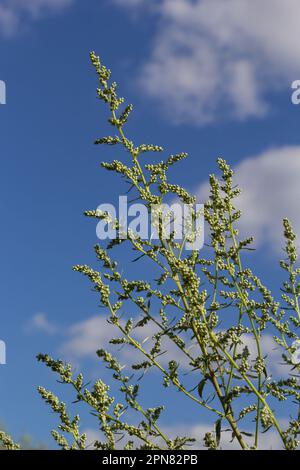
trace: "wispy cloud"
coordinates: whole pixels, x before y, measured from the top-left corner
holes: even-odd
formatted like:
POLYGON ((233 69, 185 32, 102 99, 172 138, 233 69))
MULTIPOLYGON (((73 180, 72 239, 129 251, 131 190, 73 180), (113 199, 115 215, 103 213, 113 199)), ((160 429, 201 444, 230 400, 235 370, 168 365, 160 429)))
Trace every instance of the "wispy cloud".
MULTIPOLYGON (((114 346, 109 343, 111 338, 119 338, 122 336, 117 328, 111 324, 102 316, 93 316, 81 322, 76 323, 67 329, 64 334, 64 338, 59 348, 59 354, 65 359, 78 363, 83 359, 96 359, 96 351, 103 348, 113 353, 124 366, 142 362, 145 358, 142 353, 128 345, 121 347, 114 346)), ((270 376, 277 376, 288 373, 287 366, 282 363, 282 352, 270 334, 266 333, 262 338, 261 343, 261 347, 262 353, 265 357, 267 369, 270 376)), ((161 351, 164 353, 156 359, 163 367, 167 367, 170 360, 174 360, 179 363, 182 373, 190 369, 189 360, 179 348, 168 337, 163 337, 161 351)), ((153 335, 158 332, 157 326, 152 322, 141 328, 137 328, 132 331, 131 336, 143 345, 144 351, 149 352, 153 345, 153 335)), ((257 357, 257 351, 254 339, 249 335, 244 335, 242 339, 244 344, 239 347, 248 346, 250 354, 249 360, 254 362, 257 357)), ((191 356, 197 357, 198 351, 197 345, 189 339, 186 343, 191 356)))
MULTIPOLYGON (((171 427, 169 426, 164 426, 163 431, 172 438, 179 436, 187 436, 192 437, 197 440, 191 449, 203 449, 203 437, 208 432, 214 432, 214 426, 207 423, 202 423, 198 425, 189 425, 185 423, 176 423, 176 425, 171 427)), ((260 435, 260 441, 259 450, 271 450, 282 449, 281 439, 276 431, 271 430, 268 433, 260 435)), ((221 437, 220 446, 224 450, 237 450, 240 448, 236 440, 232 441, 232 432, 223 430, 221 437)), ((251 446, 253 442, 253 438, 244 437, 245 441, 251 446)))
POLYGON ((265 116, 269 107, 267 96, 269 92, 285 89, 289 100, 289 85, 300 74, 300 68, 298 56, 300 4, 298 0, 263 0, 259 1, 247 0, 167 0, 149 2, 145 0, 135 1, 115 0, 118 4, 136 11, 138 6, 144 6, 149 12, 154 11, 153 19, 158 19, 152 50, 142 66, 140 73, 140 83, 149 96, 161 103, 169 118, 178 123, 206 124, 219 119, 227 118, 243 120, 248 118, 265 116))
MULTIPOLYGON (((188 449, 193 450, 199 450, 204 449, 203 441, 204 435, 208 432, 214 432, 214 426, 204 422, 197 425, 193 425, 179 422, 171 426, 164 425, 160 425, 161 430, 163 431, 165 435, 174 440, 178 436, 186 436, 194 438, 196 442, 188 449)), ((259 450, 278 450, 282 449, 281 439, 276 431, 270 430, 268 433, 260 435, 260 441, 259 450)), ((237 450, 240 448, 236 440, 232 441, 232 433, 227 430, 222 432, 220 446, 222 450, 237 450)), ((96 440, 103 440, 103 435, 99 430, 88 428, 83 431, 87 434, 87 442, 89 447, 92 448, 96 440)), ((247 437, 244 437, 245 441, 252 445, 251 438, 247 437)), ((133 439, 136 445, 140 445, 140 441, 137 439, 133 439)), ((120 447, 125 443, 121 441, 120 447)), ((161 443, 163 449, 164 443, 161 443)), ((158 439, 155 443, 159 443, 158 439)))
MULTIPOLYGON (((287 216, 293 224, 296 232, 300 237, 300 215, 299 211, 300 191, 300 146, 290 146, 279 148, 274 148, 242 161, 235 169, 236 180, 243 191, 236 201, 236 205, 244 214, 239 223, 242 235, 255 235, 255 246, 264 246, 279 253, 283 245, 283 238, 282 219, 287 216)), ((207 198, 209 189, 208 184, 201 184, 197 192, 199 201, 204 202, 207 198)))
POLYGON ((91 358, 96 357, 96 351, 101 348, 107 348, 109 344, 109 340, 117 335, 117 331, 116 327, 108 323, 105 318, 99 315, 100 316, 94 316, 73 325, 66 331, 66 339, 60 347, 60 352, 65 355, 71 358, 79 359, 87 357, 91 358))
MULTIPOLYGON (((288 366, 283 362, 282 355, 283 350, 279 347, 270 334, 264 333, 261 337, 260 348, 261 346, 261 353, 265 360, 267 371, 270 377, 286 376, 291 370, 290 366, 288 366)), ((242 336, 243 345, 238 346, 238 351, 242 352, 243 347, 247 346, 250 354, 249 359, 250 362, 254 363, 258 355, 256 342, 254 337, 250 334, 246 334, 242 336)))
POLYGON ((64 8, 72 4, 73 0, 0 0, 0 35, 7 37, 11 36, 23 27, 24 23, 27 23, 28 21, 37 20, 52 12, 58 12, 64 8))
POLYGON ((26 328, 27 332, 41 332, 50 335, 55 334, 58 330, 57 326, 49 320, 46 314, 44 313, 36 313, 31 319, 28 323, 26 328))
MULTIPOLYGON (((119 359, 123 363, 136 363, 145 359, 143 355, 138 351, 127 345, 121 348, 111 345, 109 342, 111 338, 118 338, 122 336, 117 328, 111 324, 102 316, 94 316, 73 325, 66 331, 66 337, 60 348, 60 353, 71 360, 79 360, 83 358, 96 358, 95 354, 97 350, 103 348, 112 351, 119 359)), ((160 356, 158 360, 164 367, 172 359, 178 361, 182 367, 186 367, 188 361, 179 348, 171 341, 166 337, 162 337, 162 351, 166 352, 160 356)), ((157 326, 153 323, 148 323, 145 327, 134 329, 131 336, 144 345, 143 348, 148 352, 153 346, 152 336, 159 331, 157 326)), ((192 344, 191 352, 194 350, 192 344)))
MULTIPOLYGON (((64 339, 59 351, 64 360, 70 360, 78 366, 78 362, 85 358, 96 358, 96 350, 102 348, 112 350, 123 365, 140 362, 144 358, 137 350, 126 347, 119 349, 109 344, 110 337, 119 337, 117 328, 107 322, 103 316, 94 316, 74 324, 63 333, 64 339)), ((161 424, 162 431, 171 438, 178 436, 187 436, 197 439, 191 449, 203 449, 203 438, 206 432, 214 432, 213 423, 203 422, 200 417, 199 424, 177 423, 171 426, 161 424)), ((264 355, 269 373, 276 376, 286 372, 286 366, 281 365, 281 354, 271 335, 265 334, 262 338, 261 346, 262 354, 264 355)), ((170 359, 178 361, 184 369, 187 365, 179 349, 171 342, 165 340, 163 349, 167 350, 166 354, 157 359, 164 367, 170 359)), ((141 342, 146 350, 150 349, 151 338, 157 331, 156 326, 148 325, 144 327, 135 329, 132 335, 141 342)), ((259 449, 281 449, 281 441, 276 431, 271 430, 266 434, 261 435, 259 449)), ((45 315, 41 314, 34 316, 32 323, 39 331, 50 333, 60 331, 55 326, 55 331, 45 315)), ((232 435, 223 429, 221 443, 221 449, 239 449, 238 443, 232 440, 232 435)), ((102 433, 98 430, 86 427, 87 441, 88 447, 92 449, 95 441, 103 438, 102 433)), ((243 335, 243 343, 248 346, 250 354, 250 361, 255 361, 257 354, 255 340, 249 335, 243 335)), ((251 438, 245 437, 245 439, 252 446, 251 438)))

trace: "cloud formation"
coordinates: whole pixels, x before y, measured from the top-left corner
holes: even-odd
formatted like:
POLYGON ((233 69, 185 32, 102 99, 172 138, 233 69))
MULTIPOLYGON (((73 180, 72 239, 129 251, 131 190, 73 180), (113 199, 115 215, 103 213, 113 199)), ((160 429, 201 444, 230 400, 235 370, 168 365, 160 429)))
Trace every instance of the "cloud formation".
MULTIPOLYGON (((280 148, 271 149, 260 154, 244 160, 235 168, 235 178, 242 190, 240 197, 236 200, 236 205, 244 214, 239 223, 239 227, 243 236, 255 235, 255 247, 263 246, 280 253, 284 244, 283 239, 282 218, 288 217, 292 223, 296 232, 300 237, 300 214, 299 210, 300 192, 300 146, 288 146, 280 148)), ((202 202, 207 199, 209 188, 207 183, 200 185, 197 191, 198 200, 202 202)))
MULTIPOLYGON (((178 436, 188 436, 193 438, 196 440, 194 444, 192 444, 190 450, 200 450, 204 449, 203 441, 204 435, 208 432, 214 432, 214 425, 204 422, 198 425, 187 425, 189 424, 179 422, 171 426, 160 425, 161 430, 163 431, 165 435, 174 440, 178 436)), ((268 433, 260 435, 260 441, 259 450, 278 450, 282 449, 281 439, 276 431, 270 430, 268 433)), ((232 441, 232 437, 231 432, 227 430, 227 432, 223 430, 221 438, 221 442, 220 446, 222 450, 239 450, 240 448, 236 440, 232 441)), ((90 449, 97 440, 103 440, 103 435, 99 430, 88 428, 83 430, 87 436, 87 443, 90 449)), ((252 443, 251 438, 244 436, 245 441, 251 445, 252 443)), ((142 443, 137 439, 133 438, 135 445, 139 445, 142 443)), ((121 441, 120 449, 125 444, 121 441)), ((161 442, 162 449, 165 443, 161 442)), ((158 444, 161 441, 157 440, 158 444)))
POLYGON ((44 313, 37 313, 32 317, 27 326, 26 329, 29 332, 41 332, 50 335, 55 334, 58 330, 56 326, 52 323, 49 320, 46 314, 44 313))
MULTIPOLYGON (((71 326, 64 335, 64 339, 59 349, 59 354, 69 361, 78 363, 83 359, 97 359, 96 351, 103 348, 113 353, 124 366, 142 362, 146 359, 139 351, 127 345, 120 347, 111 345, 109 342, 111 338, 118 338, 122 336, 116 327, 107 322, 106 318, 101 316, 93 316, 71 326)), ((270 334, 266 333, 262 337, 261 343, 262 353, 266 358, 266 362, 268 371, 271 376, 279 376, 288 374, 287 366, 282 363, 282 351, 275 342, 273 338, 270 334)), ((180 364, 180 368, 183 373, 187 370, 190 370, 189 360, 175 344, 167 338, 163 336, 162 341, 162 348, 163 354, 159 356, 157 360, 163 367, 167 367, 170 360, 174 360, 180 364)), ((134 329, 131 335, 135 339, 142 344, 143 347, 148 353, 153 346, 152 336, 159 330, 156 325, 151 322, 144 327, 134 329)), ((250 354, 250 361, 255 361, 257 356, 257 351, 254 339, 249 335, 243 335, 243 345, 240 346, 241 350, 247 344, 250 354)), ((188 340, 186 342, 190 355, 196 357, 198 353, 197 344, 188 340)))
POLYGON ((60 348, 60 352, 74 359, 89 357, 96 357, 96 351, 99 349, 108 347, 109 340, 117 335, 117 331, 115 327, 107 322, 106 318, 100 316, 94 316, 73 325, 67 330, 67 338, 60 348))
MULTIPOLYGON (((122 336, 118 329, 113 325, 107 322, 106 317, 100 316, 94 316, 73 325, 68 329, 65 340, 60 348, 60 353, 72 360, 79 360, 83 358, 95 358, 97 350, 103 348, 112 351, 119 359, 123 363, 127 362, 132 363, 142 362, 145 358, 140 352, 127 345, 121 349, 108 343, 111 338, 118 338, 122 336)), ((180 363, 183 367, 187 366, 188 361, 177 346, 166 337, 162 338, 162 351, 167 351, 159 357, 159 362, 165 367, 171 359, 175 360, 180 363)), ((144 345, 142 346, 148 353, 153 346, 152 336, 158 332, 158 327, 152 322, 141 328, 134 329, 131 336, 144 345)), ((194 349, 192 345, 190 353, 194 349)))
POLYGON ((148 2, 144 0, 115 0, 118 4, 136 11, 140 5, 156 15, 152 18, 158 18, 157 27, 150 55, 145 61, 140 72, 140 83, 149 96, 161 103, 169 118, 178 123, 206 124, 219 119, 228 118, 242 120, 249 118, 265 116, 269 108, 267 96, 269 92, 285 89, 288 97, 291 82, 299 77, 300 69, 298 54, 300 4, 298 0, 263 0, 259 1, 247 0, 167 0, 148 2))
POLYGON ((57 12, 71 4, 74 0, 0 0, 0 36, 9 37, 16 33, 19 29, 23 27, 24 22, 32 20, 36 20, 41 18, 48 13, 57 12))
MULTIPOLYGON (((196 440, 191 449, 204 449, 203 440, 204 435, 208 432, 214 433, 214 425, 205 422, 198 425, 188 425, 184 423, 178 423, 174 426, 163 426, 162 429, 164 433, 174 439, 177 436, 187 436, 192 437, 196 440)), ((281 439, 276 431, 271 430, 265 434, 260 433, 260 439, 259 450, 277 450, 282 449, 281 439)), ((225 423, 223 423, 220 447, 223 450, 239 450, 240 447, 236 439, 232 441, 232 433, 226 427, 225 423)), ((244 436, 244 440, 251 446, 253 442, 253 437, 244 436)))
MULTIPOLYGON (((64 341, 59 352, 64 355, 64 359, 75 361, 77 366, 79 365, 77 361, 86 358, 96 358, 96 350, 103 348, 113 351, 123 365, 139 362, 145 358, 137 351, 128 347, 120 348, 109 345, 110 338, 119 336, 117 328, 109 324, 103 316, 93 316, 70 327, 64 335, 64 341)), ((179 423, 170 427, 162 422, 161 427, 165 434, 172 438, 179 436, 187 435, 196 439, 193 449, 203 449, 203 438, 205 433, 214 430, 213 423, 203 422, 198 425, 179 423)), ((275 376, 287 373, 286 366, 281 365, 281 353, 271 335, 267 334, 262 337, 262 353, 265 357, 269 373, 275 376)), ((157 360, 165 367, 170 359, 177 360, 184 369, 187 365, 182 359, 182 355, 177 347, 169 341, 163 343, 167 352, 157 360)), ((149 352, 152 335, 157 331, 156 327, 149 324, 145 327, 136 329, 131 335, 141 342, 144 348, 149 352)), ((280 439, 276 431, 272 430, 266 434, 261 435, 259 449, 278 449, 282 448, 280 439)), ((222 449, 238 449, 237 441, 231 442, 231 433, 223 430, 221 444, 222 449)), ((98 431, 92 428, 88 428, 83 431, 87 433, 87 442, 90 449, 94 442, 104 436, 98 431)), ((249 335, 244 335, 244 344, 248 346, 250 354, 250 360, 256 360, 257 353, 254 339, 249 335)), ((41 331, 48 333, 48 329, 43 327, 50 324, 46 316, 41 314, 34 317, 34 321, 41 331)), ((251 445, 251 439, 244 437, 248 441, 251 445)))

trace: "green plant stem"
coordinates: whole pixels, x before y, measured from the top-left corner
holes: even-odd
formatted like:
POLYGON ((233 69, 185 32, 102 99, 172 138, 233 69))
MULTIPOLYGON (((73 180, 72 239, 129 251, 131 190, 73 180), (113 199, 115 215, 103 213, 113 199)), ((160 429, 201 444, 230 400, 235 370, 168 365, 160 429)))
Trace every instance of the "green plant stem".
MULTIPOLYGON (((229 260, 227 257, 227 263, 230 274, 246 311, 251 324, 251 328, 255 339, 257 349, 257 353, 260 361, 263 361, 261 350, 260 342, 260 338, 256 330, 254 322, 252 316, 252 312, 248 308, 247 303, 244 298, 244 292, 240 288, 236 279, 231 273, 229 260)), ((237 260, 237 263, 240 274, 242 271, 242 265, 239 252, 232 221, 232 214, 230 206, 228 206, 229 222, 229 226, 232 239, 237 260)), ((257 449, 259 438, 259 433, 260 411, 260 398, 258 398, 257 403, 256 421, 255 438, 254 445, 257 449)), ((258 375, 258 388, 259 394, 261 394, 262 382, 262 374, 259 370, 258 375)), ((240 310, 239 321, 240 325, 242 318, 242 310, 240 310)), ((230 382, 232 379, 232 373, 231 376, 230 382)))
MULTIPOLYGON (((221 404, 224 410, 225 416, 228 422, 232 429, 233 433, 237 439, 243 450, 249 449, 241 434, 236 423, 231 410, 226 406, 224 400, 224 396, 223 396, 214 372, 210 364, 208 362, 208 367, 210 375, 211 382, 215 390, 221 404)), ((207 357, 207 353, 206 349, 198 335, 197 329, 193 323, 193 331, 194 333, 200 348, 204 356, 207 357)), ((177 274, 174 280, 178 288, 183 295, 183 300, 186 310, 189 311, 189 306, 186 299, 184 295, 184 291, 181 284, 177 274)), ((206 323, 206 317, 205 320, 206 323)))
MULTIPOLYGON (((217 410, 203 402, 199 400, 186 390, 178 380, 173 379, 169 375, 167 371, 149 354, 145 351, 139 343, 127 333, 123 327, 117 322, 117 326, 119 329, 135 348, 139 350, 150 362, 162 372, 164 376, 171 380, 174 385, 178 388, 178 390, 182 392, 187 396, 198 404, 217 414, 222 417, 225 416, 221 412, 217 410)), ((115 313, 110 302, 108 306, 113 318, 114 317, 117 318, 115 313)))
POLYGON ((278 422, 275 417, 271 409, 268 404, 264 398, 245 374, 240 371, 238 365, 226 350, 222 348, 219 344, 217 339, 211 331, 210 334, 212 340, 217 348, 220 349, 234 367, 249 386, 263 405, 266 407, 272 418, 272 420, 286 448, 285 441, 285 439, 278 422))

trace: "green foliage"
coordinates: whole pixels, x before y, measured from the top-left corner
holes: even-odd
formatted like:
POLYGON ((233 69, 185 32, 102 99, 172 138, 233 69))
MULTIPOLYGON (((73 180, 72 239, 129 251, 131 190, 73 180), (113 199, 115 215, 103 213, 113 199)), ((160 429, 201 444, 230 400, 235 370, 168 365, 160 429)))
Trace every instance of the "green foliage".
MULTIPOLYGON (((143 240, 129 230, 126 239, 122 235, 121 221, 113 220, 109 214, 93 210, 86 211, 85 216, 106 220, 118 229, 119 236, 105 247, 95 246, 95 254, 101 266, 97 271, 88 266, 75 265, 74 270, 82 273, 92 282, 108 321, 115 326, 117 337, 111 339, 112 346, 124 345, 139 353, 142 360, 130 366, 139 375, 152 369, 159 370, 163 387, 172 387, 200 407, 210 411, 215 421, 214 428, 203 437, 204 446, 212 450, 222 448, 222 434, 229 429, 233 439, 243 449, 259 449, 261 434, 272 430, 279 434, 284 449, 297 449, 300 430, 300 388, 299 379, 300 365, 294 362, 295 341, 299 339, 300 315, 299 301, 300 287, 295 236, 289 220, 284 220, 285 258, 280 264, 286 274, 281 301, 276 301, 270 291, 251 269, 244 265, 243 254, 251 249, 252 238, 239 239, 238 224, 241 214, 235 207, 235 200, 241 191, 233 183, 233 171, 223 159, 217 159, 221 177, 210 175, 210 195, 205 207, 205 219, 209 228, 209 243, 207 258, 202 258, 197 250, 185 251, 184 242, 176 243, 173 232, 168 239, 160 232, 159 240, 143 240), (124 271, 109 254, 121 243, 136 254, 136 261, 143 259, 155 266, 158 274, 157 279, 126 279, 124 271), (282 353, 282 361, 286 366, 286 375, 278 379, 271 376, 267 357, 262 352, 263 335, 272 335, 282 353), (169 360, 167 367, 162 359, 164 351, 162 343, 167 338, 181 354, 182 361, 169 360), (135 337, 135 330, 146 328, 150 323, 157 328, 149 348, 135 337), (278 401, 289 401, 288 425, 281 424, 274 409, 278 401), (187 370, 180 367, 184 360, 194 382, 193 390, 185 383, 187 370), (124 312, 132 312, 133 307, 140 317, 126 320, 124 312), (255 357, 249 353, 249 337, 255 345, 255 357), (232 323, 222 329, 223 321, 232 323), (253 428, 249 434, 249 423, 253 428)), ((108 386, 99 379, 92 385, 85 385, 82 374, 74 376, 71 365, 56 361, 46 355, 39 355, 38 359, 55 372, 61 382, 73 388, 76 401, 87 405, 97 421, 104 439, 94 444, 94 449, 183 449, 195 440, 185 436, 172 439, 165 434, 159 422, 164 407, 144 408, 140 396, 140 383, 135 374, 129 371, 127 375, 122 366, 110 351, 100 349, 97 354, 111 372, 114 383, 123 396, 123 402, 116 401, 108 386), (125 418, 135 412, 136 420, 134 425, 125 418)), ((136 145, 125 133, 126 123, 133 109, 132 104, 121 109, 124 99, 119 97, 116 83, 110 81, 111 71, 102 65, 95 53, 91 53, 91 60, 99 79, 98 98, 108 106, 110 113, 108 121, 113 128, 115 135, 97 139, 96 144, 122 147, 128 156, 123 161, 102 162, 103 168, 121 175, 150 210, 152 205, 162 203, 167 195, 175 195, 184 203, 193 203, 196 198, 180 186, 169 182, 168 169, 188 156, 184 153, 173 155, 158 163, 143 163, 144 153, 164 151, 159 145, 136 145)), ((79 433, 79 416, 69 417, 65 405, 52 393, 40 387, 38 392, 59 418, 58 430, 51 433, 61 449, 86 449, 86 436, 79 433)), ((9 437, 0 435, 2 442, 8 447, 14 446, 9 437)))
POLYGON ((0 432, 0 450, 46 450, 46 446, 42 443, 35 443, 31 437, 31 436, 26 433, 21 436, 17 445, 8 434, 4 431, 5 427, 2 427, 1 431, 0 432))
POLYGON ((20 445, 13 442, 12 438, 7 434, 3 431, 0 431, 0 441, 2 449, 9 450, 20 450, 20 445))

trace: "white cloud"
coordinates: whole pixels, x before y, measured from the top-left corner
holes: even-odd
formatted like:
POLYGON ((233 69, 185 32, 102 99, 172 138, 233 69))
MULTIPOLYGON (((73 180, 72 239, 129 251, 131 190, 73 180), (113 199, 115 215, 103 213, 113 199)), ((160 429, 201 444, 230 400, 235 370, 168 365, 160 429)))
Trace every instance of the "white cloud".
MULTIPOLYGON (((197 441, 188 448, 190 450, 200 450, 204 449, 203 440, 204 435, 208 432, 215 432, 212 424, 204 423, 197 425, 189 425, 185 423, 176 423, 175 425, 169 426, 160 425, 160 429, 164 432, 165 435, 174 440, 177 436, 181 437, 185 436, 194 438, 197 441)), ((272 430, 267 433, 260 435, 260 441, 259 450, 276 450, 282 449, 281 439, 275 430, 272 430)), ((239 450, 240 446, 236 440, 232 441, 231 432, 222 432, 221 439, 221 448, 224 450, 239 450)), ((87 445, 92 449, 93 445, 96 440, 102 440, 103 436, 101 432, 95 429, 89 428, 83 430, 87 435, 87 445)), ((245 441, 250 445, 252 445, 251 438, 247 437, 244 437, 245 441)), ((140 445, 140 441, 134 438, 135 445, 140 445)), ((120 449, 124 443, 121 440, 120 449)), ((161 441, 157 440, 154 442, 158 443, 161 441)), ((228 428, 228 426, 223 425, 223 427, 228 428)), ((160 445, 164 446, 163 441, 160 445)))
POLYGON ((202 124, 226 117, 241 119, 263 116, 268 111, 267 94, 270 91, 285 89, 289 100, 289 88, 292 81, 299 77, 300 69, 298 48, 299 40, 299 28, 300 4, 298 0, 227 0, 164 0, 157 2, 115 0, 118 4, 136 9, 140 5, 147 6, 149 10, 153 10, 158 18, 157 30, 150 56, 146 59, 141 71, 140 82, 147 93, 160 102, 171 119, 178 123, 184 122, 202 124))
MULTIPOLYGON (((113 337, 118 337, 118 331, 114 326, 107 323, 104 317, 94 316, 86 320, 73 325, 67 332, 67 339, 62 346, 60 352, 76 360, 85 357, 95 357, 95 351, 100 348, 113 348, 109 343, 109 339, 113 337)), ((177 423, 171 426, 161 424, 162 431, 171 438, 178 436, 188 436, 196 439, 195 443, 190 449, 199 449, 203 448, 203 438, 206 432, 214 430, 213 425, 206 422, 201 422, 197 425, 193 425, 186 423, 177 423)), ((268 355, 267 362, 270 373, 276 375, 285 372, 280 365, 281 355, 272 338, 269 334, 265 334, 262 340, 261 346, 263 355, 268 355)), ((282 449, 280 438, 275 430, 271 430, 266 434, 261 434, 259 449, 282 449)), ((139 352, 133 349, 124 347, 118 353, 116 346, 114 351, 122 364, 126 363, 139 362, 143 357, 139 352)), ((145 349, 149 350, 150 337, 157 331, 156 327, 148 326, 134 330, 133 336, 138 340, 142 342, 145 349), (149 341, 143 341, 149 338, 149 341)), ((159 362, 164 366, 171 358, 179 361, 183 367, 186 366, 179 351, 173 344, 169 343, 164 345, 168 348, 168 352, 165 356, 161 356, 159 362)), ((231 432, 222 432, 221 445, 223 450, 232 449, 240 449, 237 441, 231 442, 231 432)), ((87 433, 87 445, 91 450, 95 441, 103 437, 100 431, 92 428, 88 428, 82 431, 87 433)), ((256 348, 254 340, 250 335, 244 335, 243 341, 249 348, 251 361, 256 358, 256 348)), ((245 437, 246 442, 252 445, 251 438, 245 437)), ((223 422, 223 429, 229 428, 223 422)))
MULTIPOLYGON (((283 363, 282 354, 283 350, 276 344, 273 338, 269 333, 263 332, 260 342, 261 351, 262 355, 265 359, 266 368, 269 375, 269 377, 273 377, 286 376, 290 373, 291 369, 290 367, 283 363)), ((249 362, 253 361, 252 364, 256 359, 258 354, 257 351, 257 346, 255 340, 253 336, 249 334, 242 335, 243 346, 239 346, 238 350, 241 352, 244 345, 248 347, 250 355, 249 362)))
POLYGON ((81 322, 79 322, 70 327, 67 333, 67 339, 61 347, 61 351, 62 353, 75 358, 91 357, 95 357, 96 351, 101 348, 107 348, 111 338, 118 336, 116 328, 112 324, 107 323, 106 319, 100 316, 93 316, 81 322))
MULTIPOLYGON (((174 439, 177 436, 185 436, 192 437, 197 440, 191 448, 191 450, 196 449, 203 449, 203 437, 208 432, 214 432, 214 426, 207 423, 196 425, 189 425, 182 423, 178 423, 174 426, 163 426, 162 430, 170 437, 174 439)), ((271 450, 282 449, 281 440, 277 432, 272 430, 265 434, 260 434, 260 441, 259 450, 271 450)), ((239 450, 240 446, 236 440, 231 442, 232 439, 231 432, 222 432, 220 446, 224 450, 239 450)), ((250 445, 254 444, 251 438, 244 436, 244 440, 250 445)), ((224 421, 223 428, 228 429, 224 421)))
POLYGON ((15 13, 8 7, 0 3, 0 30, 1 34, 5 36, 9 36, 16 30, 18 22, 15 13))
MULTIPOLYGON (((71 359, 79 359, 87 357, 94 358, 97 350, 103 348, 113 352, 123 362, 136 363, 145 360, 145 356, 137 350, 127 345, 121 348, 109 344, 110 339, 123 337, 117 327, 107 322, 106 318, 99 316, 93 316, 70 327, 67 333, 67 338, 60 348, 60 352, 71 359)), ((171 359, 178 361, 183 367, 187 367, 187 361, 177 346, 167 338, 163 338, 162 343, 162 350, 167 352, 159 357, 158 362, 165 367, 171 359)), ((159 330, 153 323, 147 325, 133 330, 132 337, 143 344, 143 348, 148 352, 153 345, 152 336, 159 330)))
POLYGON ((30 332, 35 332, 37 331, 45 333, 51 335, 57 332, 57 328, 54 324, 49 321, 46 314, 44 313, 36 313, 29 322, 27 326, 27 330, 30 332))
MULTIPOLYGON (((299 210, 300 192, 300 146, 290 146, 271 149, 251 158, 244 159, 235 169, 235 178, 242 190, 242 194, 236 201, 237 207, 242 210, 243 216, 239 222, 242 235, 255 235, 255 246, 262 245, 278 252, 284 245, 282 223, 283 217, 288 217, 291 221, 297 234, 300 236, 300 214, 299 210)), ((208 191, 208 184, 202 184, 197 190, 198 200, 202 202, 207 199, 208 191)))
MULTIPOLYGON (((131 365, 145 360, 145 356, 137 350, 127 345, 120 347, 109 344, 110 338, 118 338, 122 336, 117 328, 106 321, 104 317, 98 316, 94 316, 75 324, 67 330, 65 336, 66 338, 59 348, 59 353, 68 360, 75 361, 79 361, 84 358, 96 358, 96 350, 103 348, 109 350, 116 356, 123 365, 131 365)), ((268 373, 272 376, 286 375, 289 372, 286 367, 282 362, 281 351, 278 345, 274 341, 270 334, 264 333, 261 339, 261 347, 262 353, 266 358, 266 362, 268 373)), ((167 338, 163 337, 162 344, 162 351, 166 351, 163 355, 159 356, 157 360, 163 367, 167 367, 169 360, 175 360, 180 364, 182 371, 186 370, 190 370, 189 361, 177 346, 167 338)), ((139 342, 148 353, 153 345, 152 337, 159 330, 153 323, 149 323, 141 328, 134 329, 131 335, 139 342)), ((250 361, 255 361, 257 354, 256 344, 254 338, 250 335, 243 335, 243 344, 248 346, 250 354, 250 361)), ((191 355, 197 357, 197 347, 194 341, 191 345, 190 340, 185 342, 191 355)), ((39 329, 43 330, 44 318, 40 323, 42 323, 39 329)), ((45 327, 47 333, 49 329, 45 327)))
POLYGON ((87 438, 86 445, 86 449, 89 450, 94 450, 94 445, 96 441, 100 441, 105 439, 103 439, 103 434, 101 431, 94 429, 90 428, 86 428, 81 431, 82 434, 86 434, 87 438))
POLYGON ((0 0, 0 34, 7 37, 12 35, 20 29, 23 25, 24 21, 32 20, 36 20, 42 17, 46 14, 59 11, 63 8, 70 5, 74 0, 0 0))

